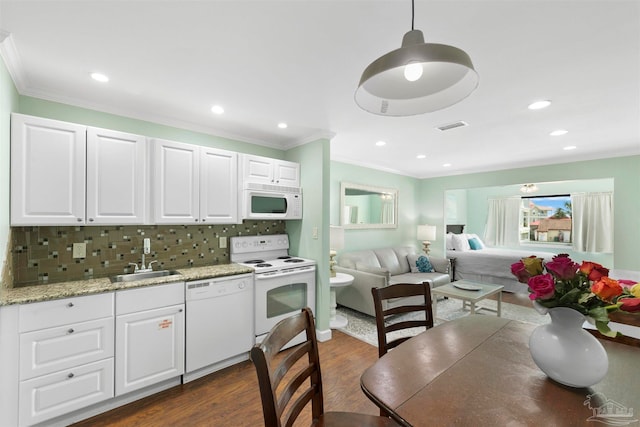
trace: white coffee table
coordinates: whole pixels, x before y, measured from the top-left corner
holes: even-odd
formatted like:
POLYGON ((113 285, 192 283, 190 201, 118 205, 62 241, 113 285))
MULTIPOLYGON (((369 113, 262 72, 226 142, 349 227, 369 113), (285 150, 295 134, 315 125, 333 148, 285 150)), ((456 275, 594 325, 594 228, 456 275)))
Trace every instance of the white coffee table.
MULTIPOLYGON (((471 314, 475 314, 477 310, 484 310, 496 313, 499 318, 501 316, 502 291, 505 286, 476 283, 463 280, 459 280, 445 285, 434 288, 431 291, 434 296, 434 301, 439 296, 462 300, 463 302, 463 309, 469 309, 471 314), (484 307, 475 307, 478 302, 492 295, 497 295, 497 310, 484 307), (462 289, 466 287, 469 288, 479 288, 476 290, 472 290, 462 289)), ((434 318, 437 318, 436 311, 437 304, 433 304, 433 312, 434 318)))
POLYGON ((330 328, 335 329, 347 327, 348 322, 347 318, 341 315, 337 314, 336 309, 337 305, 336 298, 336 288, 341 287, 348 286, 352 284, 355 278, 349 274, 337 272, 335 277, 330 277, 330 328))

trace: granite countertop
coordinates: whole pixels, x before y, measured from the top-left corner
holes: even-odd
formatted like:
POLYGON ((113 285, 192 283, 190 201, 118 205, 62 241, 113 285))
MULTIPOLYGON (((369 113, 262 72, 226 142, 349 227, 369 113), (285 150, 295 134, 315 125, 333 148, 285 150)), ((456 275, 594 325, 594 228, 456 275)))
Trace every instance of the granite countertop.
POLYGON ((219 277, 236 275, 255 272, 252 268, 233 263, 203 267, 184 268, 175 270, 178 274, 167 276, 127 282, 120 282, 112 283, 109 278, 100 278, 43 285, 26 286, 15 288, 0 288, 0 306, 18 304, 23 304, 107 292, 117 290, 135 288, 182 281, 191 281, 219 277))

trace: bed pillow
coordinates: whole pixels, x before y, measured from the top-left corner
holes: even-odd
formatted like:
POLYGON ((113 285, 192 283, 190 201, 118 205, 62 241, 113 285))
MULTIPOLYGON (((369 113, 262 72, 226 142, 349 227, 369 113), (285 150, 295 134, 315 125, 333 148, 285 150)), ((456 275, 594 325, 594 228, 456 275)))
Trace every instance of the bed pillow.
MULTIPOLYGON (((479 246, 477 249, 484 249, 487 247, 486 246, 477 234, 467 234, 467 238, 471 241, 473 238, 478 247, 479 246)), ((472 246, 471 249, 474 250, 474 249, 472 246)), ((471 242, 470 241, 470 246, 471 246, 471 242)))
POLYGON ((447 233, 446 236, 446 250, 454 250, 453 243, 453 233, 447 233))
POLYGON ((424 255, 411 254, 407 256, 409 262, 412 273, 425 272, 434 272, 435 269, 430 262, 429 258, 424 255))
POLYGON ((469 239, 468 238, 469 245, 471 250, 481 250, 482 248, 481 243, 478 238, 473 237, 469 239))
POLYGON ((464 234, 454 234, 452 239, 453 241, 453 249, 457 251, 467 251, 471 250, 467 236, 464 234))

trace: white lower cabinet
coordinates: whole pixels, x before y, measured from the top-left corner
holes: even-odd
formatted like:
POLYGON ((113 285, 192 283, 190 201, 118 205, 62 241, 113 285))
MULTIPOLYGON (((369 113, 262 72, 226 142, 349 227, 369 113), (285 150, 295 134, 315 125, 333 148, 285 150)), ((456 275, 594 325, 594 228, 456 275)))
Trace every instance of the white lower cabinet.
POLYGON ((62 299, 19 306, 17 316, 19 333, 18 338, 19 371, 18 398, 18 417, 20 427, 37 424, 114 397, 114 293, 62 299))
POLYGON ((184 372, 185 314, 184 309, 184 282, 116 292, 116 354, 115 395, 119 396, 169 379, 181 376, 184 372))

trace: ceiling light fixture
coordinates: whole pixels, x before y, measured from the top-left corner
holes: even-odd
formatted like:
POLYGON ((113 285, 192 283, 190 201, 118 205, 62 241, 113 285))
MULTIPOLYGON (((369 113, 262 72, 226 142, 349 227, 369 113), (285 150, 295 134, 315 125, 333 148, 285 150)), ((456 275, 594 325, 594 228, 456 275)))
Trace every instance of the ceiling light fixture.
POLYGON ((283 129, 285 129, 289 126, 286 123, 282 122, 277 124, 278 128, 283 129))
POLYGON ((567 146, 563 148, 563 150, 568 151, 573 150, 577 148, 576 146, 567 146))
POLYGON ((214 114, 218 114, 219 115, 224 113, 224 108, 218 105, 213 105, 215 106, 212 106, 211 110, 214 114))
POLYGON ((539 100, 541 101, 536 101, 532 103, 528 106, 528 109, 533 110, 537 110, 546 108, 551 105, 551 101, 547 100, 539 100))
POLYGON ((101 73, 96 72, 92 72, 90 75, 92 79, 93 79, 99 82, 104 83, 108 82, 109 80, 108 76, 105 75, 101 73))
POLYGON ((355 101, 363 109, 371 113, 386 116, 409 116, 436 111, 453 105, 470 95, 478 84, 478 76, 467 53, 460 49, 449 45, 425 43, 422 31, 414 29, 415 4, 412 0, 411 30, 404 35, 401 48, 392 51, 375 60, 364 70, 355 94, 355 101))
POLYGON ((426 157, 426 155, 422 154, 420 154, 415 157, 418 159, 425 159, 426 157))
POLYGON ((538 191, 538 186, 537 188, 536 184, 523 184, 521 188, 520 189, 521 192, 526 193, 533 193, 538 191))
POLYGON ((441 166, 445 167, 450 167, 453 165, 450 163, 446 163, 441 166))
POLYGON ((559 130, 555 130, 550 133, 550 136, 560 136, 564 135, 568 133, 568 131, 563 129, 557 129, 559 130))
POLYGON ((377 141, 375 144, 375 145, 380 147, 386 145, 386 142, 384 141, 377 141))

